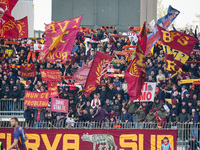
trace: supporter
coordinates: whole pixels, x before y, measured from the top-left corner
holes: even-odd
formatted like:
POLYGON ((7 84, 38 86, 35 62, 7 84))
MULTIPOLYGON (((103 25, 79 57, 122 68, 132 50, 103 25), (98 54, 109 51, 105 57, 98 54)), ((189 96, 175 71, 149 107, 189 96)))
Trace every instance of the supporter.
POLYGON ((167 111, 165 110, 163 106, 162 106, 160 110, 157 112, 158 116, 162 119, 168 115, 167 111))
POLYGON ((11 94, 11 97, 13 101, 13 106, 14 110, 18 110, 19 108, 19 102, 18 104, 20 97, 20 92, 17 88, 17 86, 14 86, 11 94))
POLYGON ((145 114, 143 110, 142 111, 142 106, 140 106, 136 111, 136 119, 137 125, 136 123, 136 128, 142 128, 142 122, 144 122, 145 118, 145 114))
POLYGON ((111 108, 110 101, 111 100, 107 99, 104 106, 103 107, 109 114, 111 112, 111 108))
POLYGON ((156 122, 156 118, 154 114, 153 115, 154 110, 151 109, 148 114, 147 114, 145 118, 145 122, 149 124, 154 124, 156 122))
POLYGON ((120 104, 118 99, 115 99, 113 104, 112 107, 117 114, 119 118, 119 115, 120 117, 122 105, 120 104))
POLYGON ((97 122, 101 121, 105 121, 106 117, 108 114, 108 112, 104 109, 100 106, 102 105, 100 105, 97 107, 97 111, 96 112, 92 117, 94 121, 99 121, 97 122))
POLYGON ((36 53, 35 53, 33 48, 30 48, 30 51, 27 56, 27 62, 29 63, 33 63, 36 59, 36 53))
POLYGON ((158 75, 156 76, 156 80, 157 86, 160 82, 159 79, 162 79, 166 77, 162 74, 162 69, 159 69, 158 71, 158 75))
POLYGON ((136 114, 135 113, 137 109, 137 107, 135 103, 133 101, 129 100, 128 105, 127 103, 126 108, 129 114, 130 113, 132 116, 132 121, 135 122, 136 118, 136 114))
POLYGON ((163 104, 160 103, 159 99, 155 99, 153 105, 152 106, 152 110, 153 108, 155 112, 156 109, 160 109, 161 108, 163 104))
POLYGON ((60 115, 57 115, 55 120, 53 120, 53 127, 59 128, 64 127, 64 121, 65 120, 61 119, 60 115))
POLYGON ((181 96, 182 101, 186 96, 187 90, 185 84, 183 87, 182 85, 181 91, 182 89, 181 96))
POLYGON ((8 86, 7 88, 6 86, 6 89, 3 93, 3 98, 11 98, 11 93, 8 86))
POLYGON ((120 118, 120 122, 123 123, 127 123, 132 121, 132 119, 131 115, 127 112, 125 108, 123 106, 120 118))
POLYGON ((88 100, 86 103, 86 105, 84 109, 87 111, 89 112, 87 113, 90 113, 90 109, 92 109, 91 104, 88 100))
POLYGON ((82 121, 83 119, 84 122, 88 122, 91 121, 91 117, 92 117, 85 108, 83 111, 82 121))
POLYGON ((199 146, 200 148, 200 145, 197 141, 194 136, 192 136, 190 141, 189 142, 189 146, 190 146, 188 150, 197 150, 198 148, 199 146))
POLYGON ((195 140, 197 140, 198 134, 198 125, 197 124, 199 120, 199 115, 197 114, 196 113, 195 109, 192 109, 192 113, 190 117, 191 131, 191 135, 195 137, 195 140))
POLYGON ((117 122, 118 121, 117 116, 118 116, 114 109, 112 107, 111 110, 108 115, 107 121, 112 122, 117 122))
MULTIPOLYGON (((132 116, 128 122, 132 121, 137 123, 139 128, 143 122, 155 122, 155 117, 152 111, 159 110, 158 114, 161 118, 165 116, 166 112, 162 112, 162 105, 169 115, 166 121, 170 123, 172 128, 177 128, 176 123, 187 123, 192 122, 192 110, 196 108, 196 114, 200 115, 200 93, 200 86, 196 85, 194 89, 188 84, 181 85, 179 84, 182 79, 195 79, 200 77, 200 66, 198 63, 194 64, 193 63, 184 65, 183 70, 192 74, 190 76, 184 75, 178 75, 173 78, 166 81, 158 79, 167 78, 171 76, 167 71, 164 58, 165 54, 161 45, 155 44, 154 53, 150 57, 146 57, 146 81, 151 82, 156 82, 156 85, 160 90, 155 98, 155 102, 141 103, 143 108, 139 107, 137 102, 131 102, 128 93, 127 83, 124 78, 116 75, 116 72, 112 72, 116 77, 112 77, 108 78, 105 76, 95 91, 88 97, 77 91, 80 89, 72 87, 74 85, 74 81, 62 81, 59 85, 58 89, 60 98, 69 100, 69 111, 67 117, 63 116, 58 120, 66 119, 66 127, 71 129, 75 122, 82 121, 86 122, 91 121, 105 120, 105 116, 99 119, 97 114, 101 113, 101 109, 106 110, 109 114, 106 120, 112 122, 116 122, 119 120, 127 121, 120 116, 128 113, 132 116), (172 105, 166 102, 166 98, 173 101, 172 105), (63 86, 63 84, 67 84, 67 86, 63 86)), ((40 75, 40 68, 56 70, 60 70, 63 76, 72 76, 79 68, 93 60, 97 51, 101 51, 111 56, 114 50, 121 51, 124 45, 136 45, 135 41, 132 37, 123 39, 120 37, 112 37, 110 32, 107 34, 101 30, 101 33, 93 33, 78 37, 78 35, 74 43, 74 48, 69 61, 65 63, 41 61, 38 60, 38 55, 31 46, 21 47, 21 40, 19 40, 20 46, 12 45, 13 50, 17 50, 17 57, 4 57, 0 61, 0 98, 12 98, 12 101, 2 101, 3 105, 3 109, 8 111, 21 109, 22 111, 23 101, 19 101, 20 98, 24 98, 25 90, 40 92, 47 91, 47 87, 40 75), (20 68, 15 65, 27 64, 33 63, 36 67, 36 78, 21 78, 21 73, 20 68), (98 44, 88 42, 88 46, 83 43, 86 37, 95 40, 101 40, 109 37, 109 42, 98 43, 98 44), (21 83, 23 80, 24 84, 21 83)), ((124 74, 128 66, 130 57, 118 55, 113 55, 117 61, 125 61, 125 64, 120 62, 116 63, 112 62, 111 69, 120 69, 120 74, 124 74)), ((30 114, 34 113, 34 121, 44 121, 43 116, 40 120, 35 118, 37 118, 38 111, 43 111, 37 108, 32 109, 24 107, 24 115, 27 121, 31 118, 30 114)), ((56 119, 57 113, 44 111, 43 115, 46 113, 46 121, 51 122, 56 119)), ((199 57, 197 53, 193 53, 188 60, 199 60, 199 57)), ((117 35, 123 35, 120 31, 117 35)), ((50 123, 48 127, 53 127, 50 123)), ((189 34, 193 35, 192 30, 189 34)), ((198 43, 195 47, 199 48, 198 43)), ((42 126, 38 123, 37 127, 42 126)))
POLYGON ((38 109, 34 109, 34 122, 36 122, 35 125, 35 127, 39 128, 43 127, 43 123, 45 122, 45 113, 47 112, 44 108, 40 107, 36 108, 38 109))
POLYGON ((71 115, 71 118, 68 114, 66 117, 67 118, 66 121, 66 128, 71 129, 69 128, 73 128, 75 123, 74 116, 75 115, 71 115))
POLYGON ((191 116, 192 112, 192 111, 194 108, 191 100, 189 100, 188 103, 188 112, 191 116))

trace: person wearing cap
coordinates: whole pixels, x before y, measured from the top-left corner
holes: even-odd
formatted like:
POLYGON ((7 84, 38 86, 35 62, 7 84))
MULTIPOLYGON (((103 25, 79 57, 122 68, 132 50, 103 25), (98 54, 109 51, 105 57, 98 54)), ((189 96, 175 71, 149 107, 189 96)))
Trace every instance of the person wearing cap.
POLYGON ((196 141, 197 140, 198 132, 198 128, 197 130, 198 125, 197 124, 199 120, 199 116, 200 115, 196 114, 196 110, 194 109, 192 109, 192 113, 190 119, 191 131, 191 135, 195 137, 196 141))
POLYGON ((160 103, 159 99, 155 98, 154 102, 152 106, 152 109, 156 110, 157 108, 160 109, 163 105, 164 104, 160 103))
POLYGON ((162 106, 160 110, 157 112, 158 116, 162 119, 166 116, 168 115, 167 111, 165 110, 163 106, 162 106))
POLYGON ((145 118, 145 114, 142 108, 142 106, 138 106, 140 107, 137 109, 135 113, 136 113, 136 120, 137 124, 136 122, 136 128, 142 128, 142 122, 144 122, 145 118))
POLYGON ((188 109, 187 101, 183 100, 181 106, 181 111, 184 107, 186 111, 188 113, 189 112, 188 109))
POLYGON ((188 142, 189 148, 188 150, 198 150, 198 147, 200 147, 200 145, 197 141, 194 136, 191 136, 191 140, 188 142))
POLYGON ((185 84, 183 87, 182 85, 181 91, 182 89, 181 96, 182 101, 186 96, 187 90, 185 84))
POLYGON ((174 128, 172 129, 177 128, 178 116, 179 108, 176 108, 180 106, 175 103, 173 103, 172 106, 171 110, 170 108, 170 112, 169 123, 171 124, 171 128, 174 128))
MULTIPOLYGON (((3 92, 7 89, 5 88, 10 86, 5 82, 7 81, 3 80, 2 80, 1 88, 1 92, 3 92)), ((1 94, 1 96, 2 96, 2 95, 1 94)))
POLYGON ((148 123, 150 126, 150 124, 154 124, 156 122, 156 118, 154 114, 153 115, 154 110, 152 109, 148 111, 150 112, 146 115, 145 119, 145 123, 148 123))
POLYGON ((117 118, 117 114, 113 108, 111 108, 111 112, 109 112, 107 119, 107 121, 112 122, 117 122, 118 121, 117 118))

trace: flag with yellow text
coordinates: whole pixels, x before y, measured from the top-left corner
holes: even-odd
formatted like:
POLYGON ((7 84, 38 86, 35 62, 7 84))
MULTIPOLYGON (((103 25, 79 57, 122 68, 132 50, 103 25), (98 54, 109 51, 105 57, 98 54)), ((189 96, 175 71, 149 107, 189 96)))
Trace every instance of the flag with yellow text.
POLYGON ((125 78, 127 82, 128 89, 128 93, 130 97, 131 101, 136 100, 141 94, 141 90, 146 77, 146 73, 145 68, 146 67, 145 62, 145 57, 144 55, 146 50, 147 42, 146 27, 146 23, 144 23, 142 27, 139 35, 138 42, 136 48, 135 58, 132 61, 128 67, 125 74, 125 78))
POLYGON ((181 32, 175 31, 167 31, 159 26, 157 25, 160 37, 163 44, 163 49, 165 53, 166 66, 168 73, 181 73, 182 71, 183 64, 185 64, 189 57, 194 47, 194 46, 198 41, 197 39, 187 34, 181 32))
POLYGON ((68 61, 69 58, 73 47, 77 32, 79 28, 82 17, 82 15, 79 17, 63 21, 54 22, 50 24, 46 24, 45 28, 46 32, 46 37, 43 51, 40 52, 39 58, 40 60, 44 60, 51 61, 60 60, 64 62, 68 61))

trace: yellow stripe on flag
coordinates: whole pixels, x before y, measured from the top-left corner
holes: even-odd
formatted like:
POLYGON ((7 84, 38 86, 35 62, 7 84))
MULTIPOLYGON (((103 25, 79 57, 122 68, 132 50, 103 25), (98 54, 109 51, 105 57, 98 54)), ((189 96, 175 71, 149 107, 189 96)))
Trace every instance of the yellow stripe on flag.
POLYGON ((171 104, 172 106, 172 99, 164 99, 171 104))
POLYGON ((192 83, 196 81, 200 81, 200 79, 184 79, 186 80, 181 80, 180 82, 180 86, 182 84, 185 84, 192 83))

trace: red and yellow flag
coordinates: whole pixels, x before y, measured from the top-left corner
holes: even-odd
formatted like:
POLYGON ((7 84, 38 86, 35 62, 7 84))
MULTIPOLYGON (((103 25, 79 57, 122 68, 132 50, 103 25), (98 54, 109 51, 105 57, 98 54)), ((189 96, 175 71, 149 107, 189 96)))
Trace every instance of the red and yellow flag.
POLYGON ((28 20, 27 16, 19 20, 16 20, 16 24, 19 32, 19 38, 28 38, 28 20))
POLYGON ((15 20, 13 16, 11 16, 11 12, 13 8, 16 4, 19 1, 17 0, 1 0, 0 3, 0 38, 13 39, 17 39, 19 35, 17 27, 15 20))
POLYGON ((85 84, 84 93, 89 97, 90 95, 96 88, 100 83, 100 82, 106 73, 110 66, 112 58, 113 57, 101 52, 97 52, 93 61, 91 68, 87 77, 86 83, 85 84))
POLYGON ((194 46, 198 41, 197 39, 187 34, 181 32, 175 31, 167 31, 159 26, 157 25, 160 37, 163 44, 163 48, 165 53, 166 65, 168 73, 181 73, 182 71, 183 64, 185 64, 189 57, 192 51, 194 46))
POLYGON ((49 97, 54 97, 59 96, 57 85, 57 83, 55 80, 54 82, 48 81, 48 87, 49 97))
POLYGON ((146 77, 146 73, 145 68, 146 67, 145 62, 145 56, 144 56, 146 49, 147 42, 146 27, 146 22, 145 22, 142 27, 139 35, 138 42, 136 48, 135 58, 132 61, 128 67, 125 74, 125 78, 127 82, 128 89, 128 93, 130 97, 131 101, 136 100, 141 94, 141 90, 146 77))
POLYGON ((45 27, 46 33, 46 37, 43 51, 41 53, 40 51, 39 59, 41 60, 46 59, 44 60, 51 61, 60 60, 64 62, 68 61, 69 58, 73 47, 77 32, 79 28, 82 17, 82 15, 79 17, 63 21, 53 22, 55 23, 47 24, 45 27))

